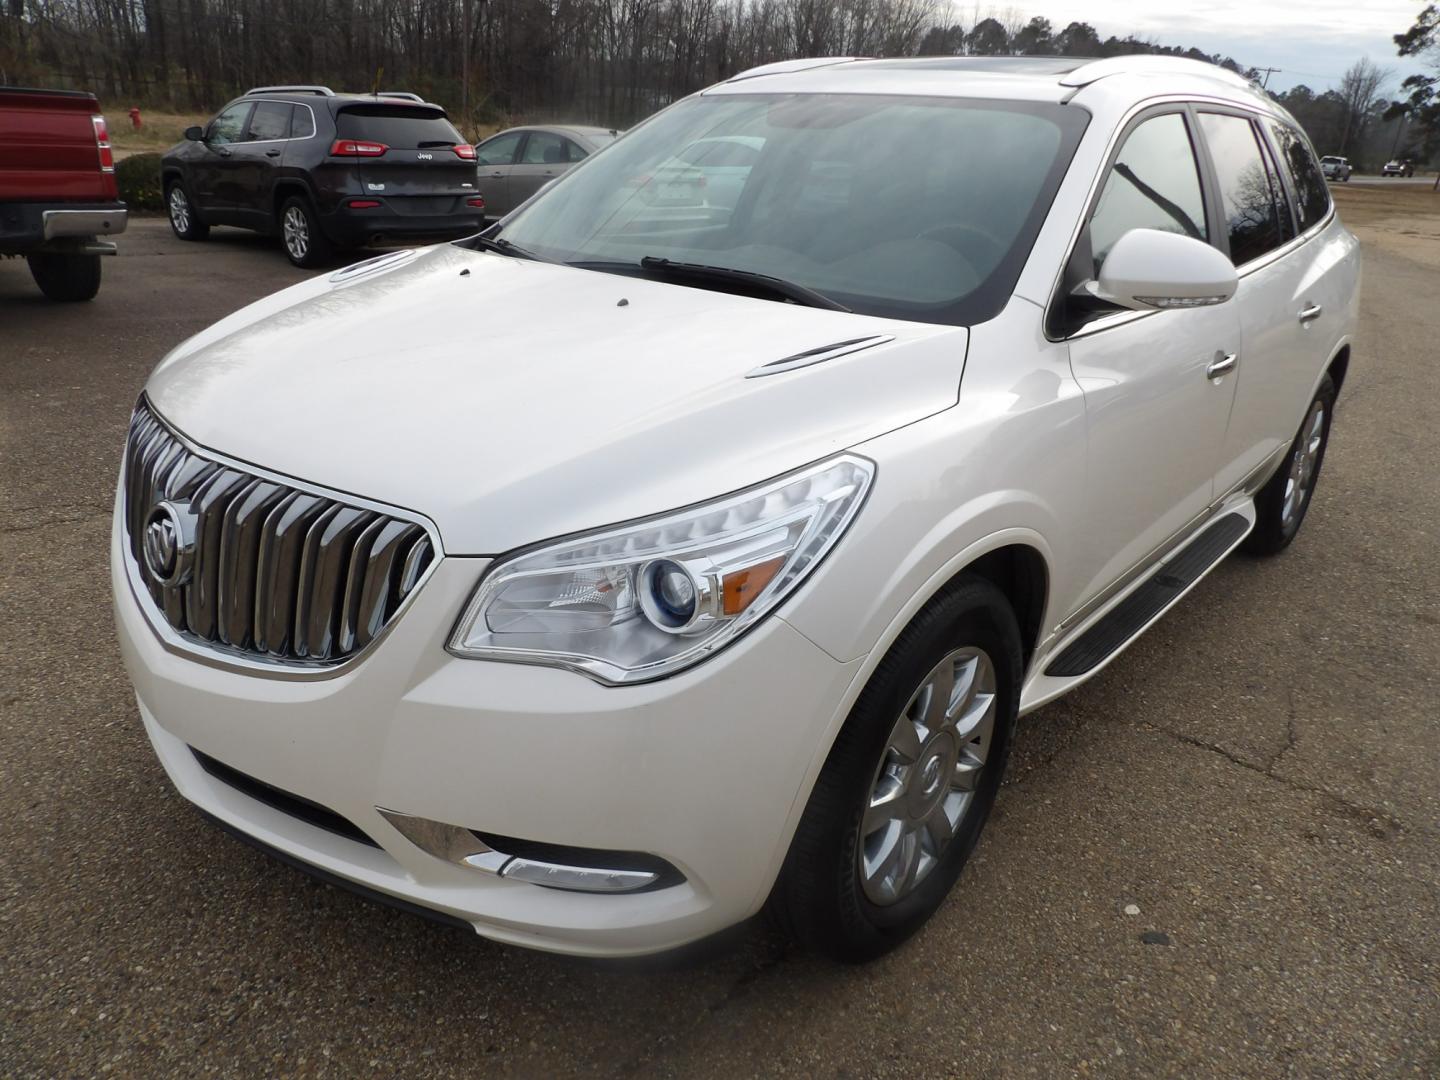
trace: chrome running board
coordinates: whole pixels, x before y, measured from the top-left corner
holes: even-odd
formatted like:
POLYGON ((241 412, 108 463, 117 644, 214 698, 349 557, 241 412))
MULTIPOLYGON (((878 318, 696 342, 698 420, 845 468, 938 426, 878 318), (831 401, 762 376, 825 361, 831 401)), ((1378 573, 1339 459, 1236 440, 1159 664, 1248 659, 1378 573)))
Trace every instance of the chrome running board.
POLYGON ((1231 504, 1188 543, 1172 552, 1104 609, 1046 650, 1027 681, 1022 694, 1021 712, 1027 712, 1051 700, 1098 673, 1165 614, 1243 541, 1255 524, 1254 503, 1248 498, 1231 504))

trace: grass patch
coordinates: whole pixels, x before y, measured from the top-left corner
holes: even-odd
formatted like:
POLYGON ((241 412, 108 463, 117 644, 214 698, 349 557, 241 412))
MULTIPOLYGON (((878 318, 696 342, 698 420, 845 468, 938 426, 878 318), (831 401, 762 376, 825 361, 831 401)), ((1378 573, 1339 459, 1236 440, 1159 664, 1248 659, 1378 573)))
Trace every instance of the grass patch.
POLYGON ((131 154, 149 151, 163 151, 183 140, 183 133, 186 127, 206 124, 214 114, 192 113, 167 113, 142 110, 142 130, 134 131, 127 111, 112 111, 106 113, 112 144, 118 153, 131 154))

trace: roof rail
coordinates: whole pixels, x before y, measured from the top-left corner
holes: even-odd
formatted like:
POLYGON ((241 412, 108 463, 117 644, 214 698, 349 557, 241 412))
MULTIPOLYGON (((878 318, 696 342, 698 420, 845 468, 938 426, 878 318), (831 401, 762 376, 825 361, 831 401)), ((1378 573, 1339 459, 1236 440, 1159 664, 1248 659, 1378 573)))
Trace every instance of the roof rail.
POLYGON ((847 63, 861 58, 847 56, 839 57, 806 58, 775 62, 751 68, 740 72, 724 81, 733 82, 760 76, 801 71, 819 67, 847 63))
POLYGON ((380 91, 375 95, 380 97, 397 98, 409 100, 422 104, 426 104, 425 100, 419 95, 411 92, 399 91, 380 91))
POLYGON ((267 93, 309 93, 329 97, 335 96, 335 92, 328 87, 317 85, 275 85, 256 87, 248 90, 244 96, 248 96, 267 93))
POLYGON ((1187 74, 1214 79, 1247 89, 1252 88, 1252 81, 1239 74, 1215 64, 1183 57, 1151 54, 1132 54, 1091 61, 1062 76, 1059 84, 1069 87, 1083 87, 1106 77, 1128 74, 1187 74))

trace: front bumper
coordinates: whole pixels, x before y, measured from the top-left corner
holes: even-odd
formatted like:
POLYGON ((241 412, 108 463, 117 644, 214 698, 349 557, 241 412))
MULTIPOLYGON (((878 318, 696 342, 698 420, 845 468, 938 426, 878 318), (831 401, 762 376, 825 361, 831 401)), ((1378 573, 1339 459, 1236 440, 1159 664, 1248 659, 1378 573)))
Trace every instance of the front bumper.
POLYGON ((709 661, 667 680, 633 687, 606 687, 559 669, 458 659, 445 652, 444 643, 484 564, 480 559, 444 558, 382 642, 360 662, 327 679, 280 679, 223 669, 169 650, 153 631, 130 588, 117 525, 112 535, 112 581, 119 638, 148 736, 178 791, 222 823, 297 861, 361 887, 463 920, 487 937, 551 951, 616 956, 663 951, 707 936, 753 915, 768 896, 824 750, 825 735, 845 705, 860 661, 840 664, 777 617, 709 661), (485 874, 426 853, 390 825, 377 806, 493 834, 573 847, 649 853, 673 864, 685 881, 652 891, 610 895, 563 891, 485 874), (347 838, 253 798, 204 769, 192 748, 255 779, 319 804, 354 824, 377 846, 347 838))

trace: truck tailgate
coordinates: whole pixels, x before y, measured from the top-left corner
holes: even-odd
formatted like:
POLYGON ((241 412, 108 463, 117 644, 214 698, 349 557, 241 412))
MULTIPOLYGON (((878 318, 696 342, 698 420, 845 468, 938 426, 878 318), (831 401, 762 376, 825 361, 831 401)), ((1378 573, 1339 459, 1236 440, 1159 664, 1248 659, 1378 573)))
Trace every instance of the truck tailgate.
POLYGON ((94 119, 100 115, 97 101, 90 94, 62 91, 0 89, 0 202, 112 201, 119 198, 112 166, 103 172, 101 151, 94 119))

